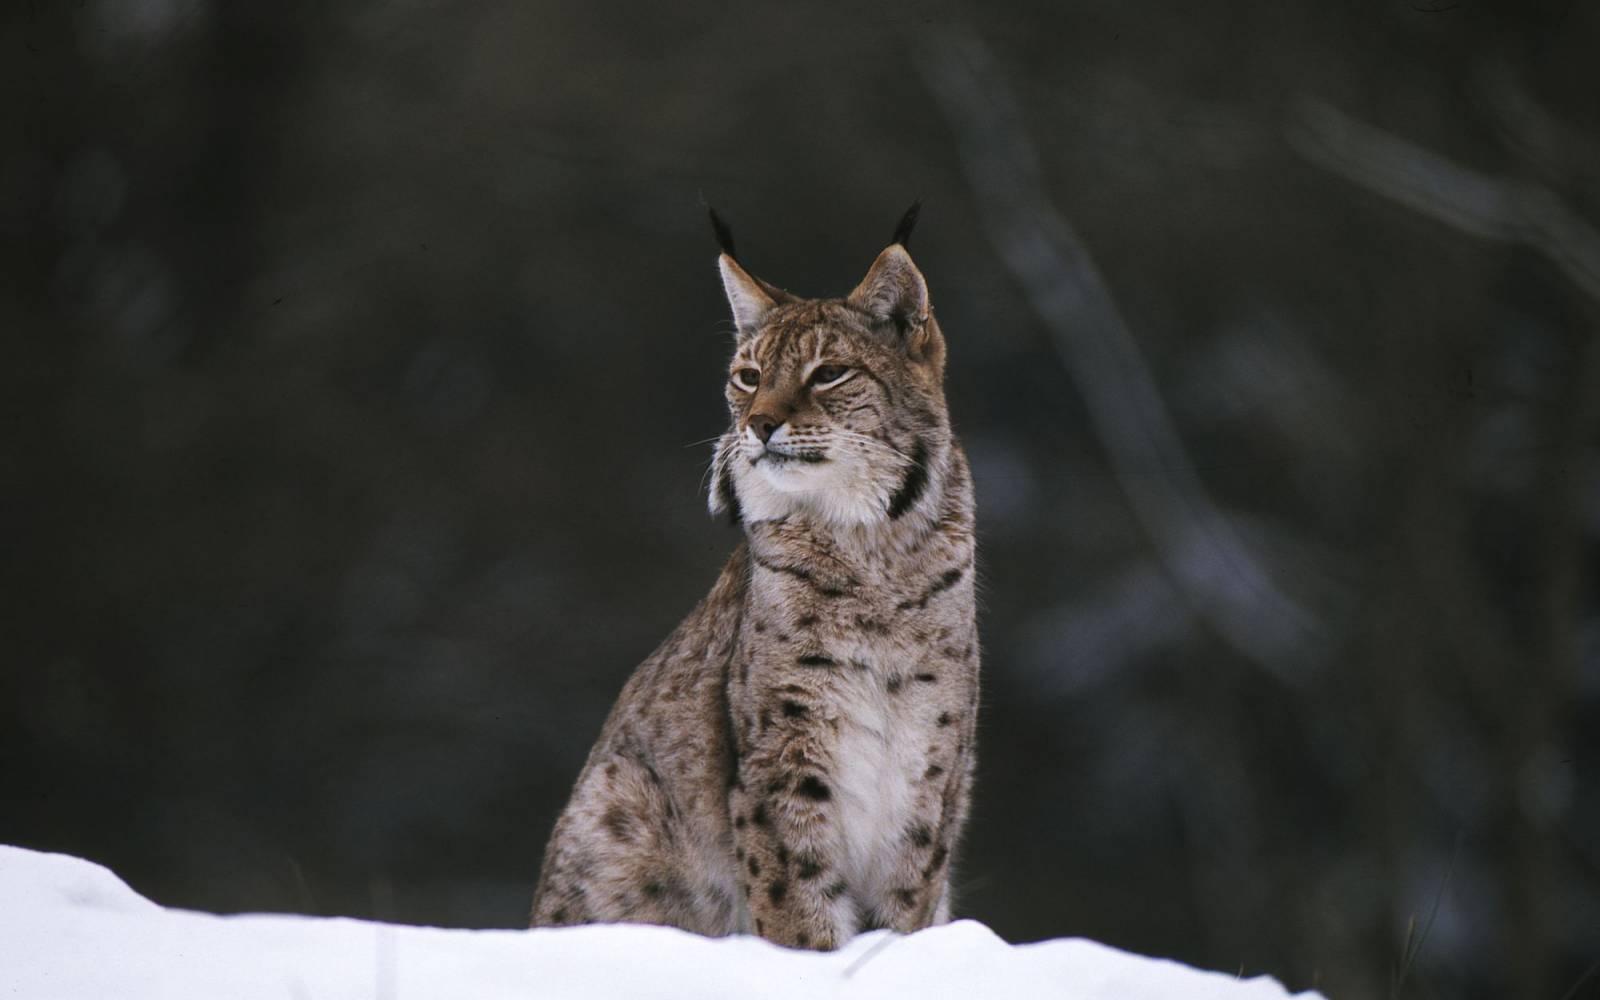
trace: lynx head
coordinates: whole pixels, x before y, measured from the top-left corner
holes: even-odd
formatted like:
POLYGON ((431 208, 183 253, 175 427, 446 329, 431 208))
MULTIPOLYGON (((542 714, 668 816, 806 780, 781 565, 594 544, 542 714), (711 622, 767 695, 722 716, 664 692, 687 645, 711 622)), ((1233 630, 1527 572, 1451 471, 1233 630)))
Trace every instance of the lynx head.
POLYGON ((919 206, 914 205, 858 286, 842 299, 803 299, 750 275, 737 263, 726 227, 712 214, 724 250, 718 263, 737 332, 726 389, 732 424, 717 445, 710 502, 713 513, 729 510, 736 520, 765 521, 800 513, 841 527, 894 521, 913 509, 928 491, 930 471, 947 450, 950 434, 943 391, 945 341, 931 310, 926 282, 905 248, 919 206))

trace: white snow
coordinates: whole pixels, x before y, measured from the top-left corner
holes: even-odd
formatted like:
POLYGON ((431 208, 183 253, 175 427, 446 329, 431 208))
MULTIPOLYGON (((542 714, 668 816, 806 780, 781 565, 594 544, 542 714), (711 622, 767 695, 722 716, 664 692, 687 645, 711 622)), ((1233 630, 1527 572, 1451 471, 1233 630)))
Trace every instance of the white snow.
POLYGON ((962 921, 902 938, 875 931, 830 954, 790 951, 751 937, 711 940, 668 928, 621 925, 530 931, 450 930, 298 916, 221 916, 163 908, 141 897, 108 870, 84 860, 0 845, 0 998, 35 1000, 354 1000, 628 998, 874 998, 1070 998, 1074 1000, 1268 1000, 1289 996, 1277 982, 1265 977, 1246 980, 1129 954, 1079 938, 1010 946, 978 922, 962 921))

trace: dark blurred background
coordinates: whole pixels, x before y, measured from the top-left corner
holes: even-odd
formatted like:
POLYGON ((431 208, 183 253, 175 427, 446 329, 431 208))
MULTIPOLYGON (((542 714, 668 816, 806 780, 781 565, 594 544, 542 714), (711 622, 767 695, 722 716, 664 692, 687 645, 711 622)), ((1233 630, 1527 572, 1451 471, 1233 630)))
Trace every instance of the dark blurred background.
POLYGON ((246 4, 204 0, 82 0, 7 6, 0 69, 12 126, 0 131, 3 555, 0 571, 0 840, 99 860, 161 903, 221 911, 280 910, 477 927, 521 925, 547 832, 621 682, 709 586, 737 535, 705 514, 701 492, 730 341, 701 195, 730 218, 752 271, 802 294, 841 295, 860 277, 912 197, 927 201, 914 246, 951 345, 949 400, 978 479, 986 675, 978 796, 959 881, 959 909, 1014 941, 1072 934, 1347 997, 1594 997, 1600 940, 1600 289, 1600 11, 1574 0, 1150 3, 564 4, 503 0, 246 4))

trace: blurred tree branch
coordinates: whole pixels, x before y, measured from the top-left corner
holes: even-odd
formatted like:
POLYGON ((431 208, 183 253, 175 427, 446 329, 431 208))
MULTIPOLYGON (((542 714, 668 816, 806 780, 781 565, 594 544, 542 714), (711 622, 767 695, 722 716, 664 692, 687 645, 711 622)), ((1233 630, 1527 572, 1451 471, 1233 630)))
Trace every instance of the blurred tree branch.
MULTIPOLYGON (((1529 996, 1546 992, 1555 964, 1553 941, 1560 919, 1555 903, 1565 864, 1552 846, 1559 812, 1541 803, 1554 747, 1565 744, 1576 654, 1575 624, 1581 583, 1583 456, 1600 411, 1600 338, 1582 334, 1573 345, 1559 388, 1543 401, 1548 444, 1526 497, 1527 547, 1532 558, 1528 602, 1535 610, 1536 628, 1516 642, 1513 610, 1486 589, 1468 548, 1449 537, 1416 544, 1450 518, 1449 536, 1465 536, 1471 512, 1453 491, 1418 482, 1418 489, 1433 491, 1401 542, 1412 541, 1417 566, 1438 560, 1425 590, 1458 613, 1446 632, 1455 638, 1453 655, 1442 673, 1389 682, 1386 697, 1411 703, 1388 722, 1390 748, 1403 749, 1414 740, 1407 731, 1431 708, 1457 699, 1450 672, 1461 669, 1479 675, 1469 699, 1481 720, 1481 742, 1492 749, 1496 809, 1483 830, 1473 831, 1506 852, 1496 866, 1506 910, 1501 920, 1515 984, 1529 996)), ((1600 235, 1557 192, 1537 183, 1485 175, 1349 116, 1323 103, 1306 100, 1288 133, 1291 144, 1312 163, 1469 236, 1530 247, 1550 262, 1592 302, 1600 302, 1600 235)), ((1489 82, 1503 137, 1529 166, 1559 182, 1574 157, 1572 135, 1502 74, 1489 82)), ((1407 834, 1394 820, 1412 805, 1391 793, 1386 807, 1393 837, 1407 834)), ((1447 469, 1430 478, 1447 483, 1447 469)))
POLYGON ((1288 135, 1292 145, 1312 163, 1465 233, 1492 240, 1525 244, 1543 255, 1588 296, 1600 302, 1600 234, 1551 191, 1538 185, 1507 179, 1497 179, 1459 165, 1420 146, 1359 121, 1320 101, 1306 100, 1288 135))
POLYGON ((1080 391, 1120 486, 1186 601, 1235 649, 1283 681, 1301 680, 1311 639, 1322 630, 1314 616, 1280 588, 1265 563, 1246 545, 1230 518, 1214 503, 1197 475, 1141 351, 1083 243, 1047 195, 1035 151, 1014 101, 986 46, 970 34, 937 30, 924 35, 920 64, 926 82, 957 139, 965 172, 992 242, 1046 328, 1065 369, 1080 391))

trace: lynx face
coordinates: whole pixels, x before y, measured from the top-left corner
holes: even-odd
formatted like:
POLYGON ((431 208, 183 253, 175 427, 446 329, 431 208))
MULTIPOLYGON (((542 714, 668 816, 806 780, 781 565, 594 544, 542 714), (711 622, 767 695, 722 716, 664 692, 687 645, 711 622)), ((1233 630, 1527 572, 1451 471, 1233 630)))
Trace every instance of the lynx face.
POLYGON ((717 446, 712 511, 730 510, 739 518, 762 522, 804 512, 837 525, 863 525, 896 518, 914 503, 925 482, 927 461, 949 438, 942 388, 944 342, 927 306, 926 285, 902 246, 885 249, 861 286, 844 299, 802 301, 750 277, 726 254, 720 262, 739 333, 726 388, 732 424, 717 446))

